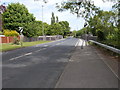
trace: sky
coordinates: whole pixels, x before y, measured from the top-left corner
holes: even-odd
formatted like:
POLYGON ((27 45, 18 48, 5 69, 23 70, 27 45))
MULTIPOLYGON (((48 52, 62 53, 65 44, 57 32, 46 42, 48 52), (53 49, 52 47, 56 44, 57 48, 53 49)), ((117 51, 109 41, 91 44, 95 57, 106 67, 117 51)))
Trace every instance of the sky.
MULTIPOLYGON (((56 17, 57 15, 59 19, 59 21, 68 21, 70 25, 71 29, 71 31, 75 30, 79 30, 83 28, 84 24, 84 19, 79 17, 78 19, 77 16, 72 14, 68 11, 60 12, 57 11, 59 10, 55 7, 56 5, 56 3, 60 3, 64 0, 47 0, 48 2, 46 4, 41 1, 43 0, 36 0, 38 1, 30 0, 0 0, 0 4, 6 3, 5 4, 6 6, 11 3, 16 3, 18 2, 25 5, 28 8, 29 12, 33 14, 34 16, 35 18, 36 16, 36 20, 38 20, 42 21, 42 5, 44 6, 43 9, 43 21, 48 23, 49 25, 51 22, 51 15, 53 11, 56 17)), ((101 0, 93 0, 95 5, 98 7, 100 7, 102 10, 107 11, 111 10, 112 8, 113 3, 111 2, 107 2, 105 3, 101 0)))

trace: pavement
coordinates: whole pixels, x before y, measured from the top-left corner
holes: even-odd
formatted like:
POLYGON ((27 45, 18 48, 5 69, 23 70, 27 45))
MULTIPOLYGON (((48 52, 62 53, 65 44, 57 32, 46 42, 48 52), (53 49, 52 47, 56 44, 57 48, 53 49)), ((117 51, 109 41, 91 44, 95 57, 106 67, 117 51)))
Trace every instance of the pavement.
POLYGON ((97 53, 95 49, 88 45, 88 46, 81 40, 74 38, 68 38, 62 40, 44 44, 37 45, 33 46, 6 52, 2 53, 2 87, 5 88, 117 88, 118 86, 118 79, 110 69, 103 61, 97 53), (83 49, 81 49, 81 45, 83 45, 83 49))
MULTIPOLYGON (((118 78, 116 76, 104 62, 104 61, 102 60, 107 58, 100 57, 98 54, 97 50, 95 48, 88 45, 85 45, 85 41, 80 40, 80 41, 78 45, 72 55, 64 71, 56 85, 56 88, 118 88, 118 78), (82 43, 83 41, 83 48, 81 47, 82 43)), ((114 89, 112 90, 117 90, 115 89, 114 89)))

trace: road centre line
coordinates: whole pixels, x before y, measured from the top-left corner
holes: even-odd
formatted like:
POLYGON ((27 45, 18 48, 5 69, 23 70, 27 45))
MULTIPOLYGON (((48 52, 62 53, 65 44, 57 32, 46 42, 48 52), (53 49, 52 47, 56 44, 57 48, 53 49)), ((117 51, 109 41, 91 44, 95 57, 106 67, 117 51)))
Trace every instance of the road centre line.
POLYGON ((44 45, 46 47, 49 45, 44 45))
MULTIPOLYGON (((30 52, 20 56, 9 59, 10 61, 15 60, 22 57, 27 56, 40 51, 48 48, 42 48, 42 49, 32 52, 30 52)), ((55 45, 58 45, 65 42, 62 42, 55 45)), ((49 45, 44 45, 46 47, 49 45)), ((60 39, 59 41, 61 41, 60 39)), ((64 40, 64 39, 63 38, 63 40, 64 40)))
POLYGON ((58 43, 55 45, 60 45, 62 43, 58 43))
POLYGON ((41 49, 33 52, 27 53, 26 54, 13 58, 9 59, 10 61, 15 60, 22 57, 30 55, 36 52, 38 52, 47 48, 43 48, 41 49))
POLYGON ((31 53, 33 52, 25 54, 23 55, 25 56, 33 54, 31 53))
POLYGON ((17 59, 25 56, 30 55, 33 53, 31 52, 32 53, 27 53, 23 55, 13 58, 10 59, 11 61, 17 59))
POLYGON ((13 58, 11 58, 10 61, 23 57, 25 55, 23 55, 13 58))

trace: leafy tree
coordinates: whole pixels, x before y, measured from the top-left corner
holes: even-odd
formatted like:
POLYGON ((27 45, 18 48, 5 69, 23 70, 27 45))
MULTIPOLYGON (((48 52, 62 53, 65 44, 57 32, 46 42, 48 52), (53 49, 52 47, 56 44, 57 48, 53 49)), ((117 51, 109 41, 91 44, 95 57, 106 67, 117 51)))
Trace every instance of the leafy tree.
POLYGON ((58 17, 57 15, 56 17, 56 23, 58 23, 59 22, 58 17))
POLYGON ((69 23, 66 21, 62 21, 58 23, 60 24, 62 28, 63 34, 64 37, 68 35, 67 34, 71 33, 70 32, 70 30, 69 23))
POLYGON ((42 21, 33 21, 35 22, 31 22, 24 25, 25 31, 24 29, 23 34, 27 36, 28 37, 35 37, 43 35, 42 34, 42 21))
POLYGON ((63 35, 63 33, 61 25, 59 23, 55 23, 53 24, 52 24, 50 28, 51 30, 51 35, 63 35))
POLYGON ((79 17, 82 17, 86 20, 84 21, 90 20, 88 19, 94 15, 99 12, 99 8, 97 8, 91 0, 80 0, 76 1, 72 0, 74 1, 70 0, 72 1, 62 2, 60 6, 57 2, 57 6, 55 6, 59 9, 57 10, 60 11, 71 10, 69 11, 73 14, 76 14, 78 18, 79 17))
POLYGON ((44 23, 44 31, 45 35, 51 35, 50 25, 46 23, 44 23))
MULTIPOLYGON (((27 32, 29 33, 32 31, 29 32, 27 28, 25 28, 27 24, 30 25, 28 24, 34 21, 35 21, 35 17, 33 16, 34 15, 29 13, 27 7, 26 9, 25 5, 18 3, 12 3, 8 5, 7 10, 7 11, 3 13, 4 28, 7 29, 11 30, 15 30, 19 32, 18 29, 18 27, 24 27, 24 35, 29 36, 26 34, 27 32)), ((31 34, 30 36, 32 36, 31 34)))
POLYGON ((104 33, 106 37, 107 35, 113 33, 113 28, 114 28, 113 24, 114 22, 113 17, 114 19, 114 13, 110 11, 101 11, 100 13, 92 18, 89 18, 91 19, 87 22, 89 22, 89 27, 91 28, 90 32, 91 31, 93 35, 96 35, 96 30, 99 29, 101 29, 104 33))

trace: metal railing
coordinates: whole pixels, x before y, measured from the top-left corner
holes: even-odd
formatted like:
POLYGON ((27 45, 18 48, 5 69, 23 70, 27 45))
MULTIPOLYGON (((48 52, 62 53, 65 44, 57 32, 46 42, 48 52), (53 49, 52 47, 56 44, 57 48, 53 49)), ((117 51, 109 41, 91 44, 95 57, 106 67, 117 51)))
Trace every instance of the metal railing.
POLYGON ((120 54, 120 50, 116 48, 103 44, 92 40, 88 40, 91 42, 103 47, 116 53, 120 54))

